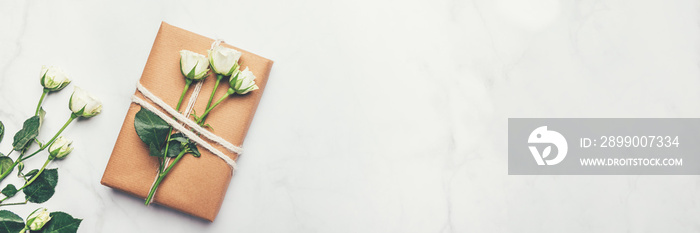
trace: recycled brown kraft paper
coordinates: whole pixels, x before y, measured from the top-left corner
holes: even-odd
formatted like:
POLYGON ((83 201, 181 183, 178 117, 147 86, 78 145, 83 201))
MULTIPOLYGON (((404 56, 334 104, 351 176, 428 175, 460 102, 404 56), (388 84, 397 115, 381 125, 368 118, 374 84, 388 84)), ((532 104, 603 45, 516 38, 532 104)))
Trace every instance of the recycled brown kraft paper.
MULTIPOLYGON (((219 211, 232 176, 232 168, 225 162, 207 150, 200 147, 201 157, 187 155, 177 164, 160 185, 154 198, 154 203, 166 206, 210 221, 214 220, 219 211)), ((206 55, 214 40, 162 22, 140 80, 141 84, 157 96, 174 108, 185 85, 185 79, 180 70, 180 50, 189 50, 206 55)), ((159 163, 158 158, 150 156, 148 147, 140 140, 134 128, 134 116, 142 108, 139 104, 131 103, 101 181, 103 185, 143 198, 146 197, 156 176, 159 163)), ((260 89, 244 95, 233 95, 216 107, 208 116, 206 121, 213 129, 214 133, 235 145, 242 145, 266 85, 273 61, 226 44, 221 45, 243 52, 239 62, 241 69, 249 68, 257 78, 255 80, 260 89)), ((215 76, 211 75, 205 79, 193 109, 199 114, 203 113, 212 90, 215 84, 215 76)), ((225 95, 229 86, 226 82, 229 78, 224 78, 217 89, 214 101, 225 95)), ((214 146, 236 160, 238 155, 228 151, 223 147, 210 142, 214 146)), ((183 101, 182 112, 193 91, 191 87, 183 101)), ((142 99, 146 99, 138 91, 134 94, 142 99)))

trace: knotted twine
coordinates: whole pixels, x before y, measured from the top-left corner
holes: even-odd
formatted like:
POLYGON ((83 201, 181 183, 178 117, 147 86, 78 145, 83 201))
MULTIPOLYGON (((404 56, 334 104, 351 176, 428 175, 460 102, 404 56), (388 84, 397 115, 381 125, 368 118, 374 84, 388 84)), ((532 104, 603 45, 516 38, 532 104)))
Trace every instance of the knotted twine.
MULTIPOLYGON (((225 154, 197 135, 198 134, 203 136, 207 139, 223 147, 229 151, 240 155, 243 151, 241 147, 236 146, 215 134, 207 130, 188 118, 194 107, 197 98, 203 84, 201 81, 196 83, 192 94, 189 99, 188 104, 183 114, 180 113, 144 87, 141 83, 137 83, 137 90, 145 97, 167 112, 167 114, 144 100, 135 95, 131 98, 133 102, 149 110, 165 121, 169 125, 189 139, 206 149, 227 163, 233 170, 237 169, 236 162, 225 154), (172 117, 168 116, 169 113, 172 117)), ((211 44, 211 50, 224 41, 218 39, 211 44)), ((168 157, 165 161, 166 167, 169 164, 170 158, 168 157)), ((154 189, 153 184, 159 179, 157 174, 151 188, 154 189)), ((155 187, 154 196, 158 187, 155 187)), ((152 198, 151 201, 152 203, 155 198, 152 198)))

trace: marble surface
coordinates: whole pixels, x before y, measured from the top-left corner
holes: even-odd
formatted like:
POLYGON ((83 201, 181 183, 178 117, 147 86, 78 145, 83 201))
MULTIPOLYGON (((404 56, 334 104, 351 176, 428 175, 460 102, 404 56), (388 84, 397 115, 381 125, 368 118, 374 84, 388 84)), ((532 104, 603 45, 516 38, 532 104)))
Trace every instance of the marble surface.
MULTIPOLYGON (((5 207, 24 216, 40 205, 84 218, 80 232, 700 232, 700 178, 693 176, 507 176, 507 117, 700 117, 700 26, 700 4, 696 1, 559 1, 553 0, 341 1, 60 1, 0 0, 0 112, 8 132, 0 150, 9 152, 11 136, 33 110, 41 92, 38 81, 41 64, 62 66, 78 85, 94 93, 105 102, 103 115, 72 124, 64 134, 74 139, 76 148, 68 159, 49 165, 59 168, 60 179, 55 196, 45 204, 5 207), (274 60, 270 81, 244 145, 248 153, 242 157, 217 220, 213 224, 161 207, 145 207, 140 200, 98 184, 161 20, 230 43, 274 60)), ((67 117, 70 90, 50 95, 44 105, 49 115, 40 139, 55 132, 67 117)), ((27 167, 39 167, 42 159, 31 159, 27 167)), ((15 177, 2 182, 20 183, 15 177)))

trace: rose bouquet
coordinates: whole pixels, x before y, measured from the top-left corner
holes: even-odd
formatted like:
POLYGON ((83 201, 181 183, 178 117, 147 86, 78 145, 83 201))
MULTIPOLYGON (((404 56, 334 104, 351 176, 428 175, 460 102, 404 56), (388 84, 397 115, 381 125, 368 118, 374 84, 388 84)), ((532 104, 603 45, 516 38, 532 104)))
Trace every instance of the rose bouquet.
MULTIPOLYGON (((184 98, 192 84, 196 82, 202 82, 208 77, 210 64, 216 76, 216 82, 208 100, 205 112, 199 116, 195 112, 191 113, 197 124, 201 126, 212 127, 204 123, 208 114, 223 101, 233 94, 243 95, 259 88, 255 83, 255 76, 247 68, 240 72, 238 61, 242 54, 237 50, 217 45, 208 51, 209 57, 187 50, 180 50, 180 69, 185 80, 185 84, 175 108, 179 113, 184 98), (225 95, 212 104, 217 89, 224 78, 229 78, 229 87, 225 95)), ((136 115, 134 121, 134 127, 139 137, 149 149, 150 155, 159 158, 158 174, 145 201, 146 206, 151 203, 158 187, 175 165, 187 154, 191 154, 197 158, 201 155, 198 148, 194 142, 184 134, 180 132, 173 132, 173 128, 162 117, 143 107, 136 115)))
MULTIPOLYGON (((71 115, 62 127, 47 141, 43 144, 38 138, 41 126, 45 119, 46 113, 41 106, 43 102, 49 93, 60 91, 72 82, 60 68, 43 66, 41 71, 40 82, 43 87, 43 91, 33 116, 29 117, 23 124, 22 128, 14 135, 11 151, 5 155, 0 152, 0 181, 4 180, 17 167, 17 176, 23 180, 23 184, 18 187, 13 184, 7 184, 0 192, 5 197, 0 200, 0 206, 23 205, 29 202, 36 203, 43 203, 47 201, 53 196, 58 180, 58 169, 46 169, 50 162, 63 159, 73 151, 72 140, 60 135, 78 117, 89 118, 97 115, 101 112, 102 104, 97 98, 77 87, 71 96, 68 105, 71 111, 71 115), (25 161, 37 155, 48 148, 45 162, 41 168, 31 170, 25 173, 25 161), (8 203, 6 202, 15 196, 21 191, 24 195, 24 201, 8 203), (31 153, 26 152, 35 144, 39 147, 31 153), (12 154, 18 154, 16 158, 12 159, 12 154)), ((0 232, 24 232, 28 230, 35 232, 76 232, 81 221, 63 212, 54 212, 50 213, 44 208, 39 208, 27 217, 26 223, 22 218, 8 210, 0 210, 0 223, 3 227, 0 232)), ((0 121, 0 142, 4 133, 4 126, 0 121)))

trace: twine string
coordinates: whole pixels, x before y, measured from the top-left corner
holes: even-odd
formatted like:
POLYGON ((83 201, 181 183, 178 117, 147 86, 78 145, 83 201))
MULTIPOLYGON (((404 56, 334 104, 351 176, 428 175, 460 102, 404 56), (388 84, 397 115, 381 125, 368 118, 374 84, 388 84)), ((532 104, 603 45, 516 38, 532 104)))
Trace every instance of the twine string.
MULTIPOLYGON (((222 146, 229 151, 239 155, 243 152, 241 147, 236 146, 215 134, 203 128, 193 121, 188 118, 192 111, 202 87, 203 82, 197 82, 190 97, 186 108, 183 115, 148 90, 139 82, 136 89, 159 107, 167 112, 168 114, 164 113, 159 109, 146 101, 136 96, 132 96, 132 101, 149 110, 165 121, 169 125, 197 144, 208 150, 215 155, 223 160, 232 168, 232 172, 237 169, 236 162, 225 154, 211 145, 211 144, 199 137, 198 134, 217 144, 222 146), (174 116, 177 120, 171 118, 174 116), (187 130, 188 126, 191 130, 187 130)), ((218 39, 211 44, 211 49, 220 44, 223 40, 218 39)), ((153 187, 158 178, 157 174, 150 189, 155 188, 154 195, 157 191, 158 187, 153 187)), ((171 159, 167 157, 164 164, 168 165, 171 159)), ((153 202, 155 198, 152 198, 150 202, 153 202)))

